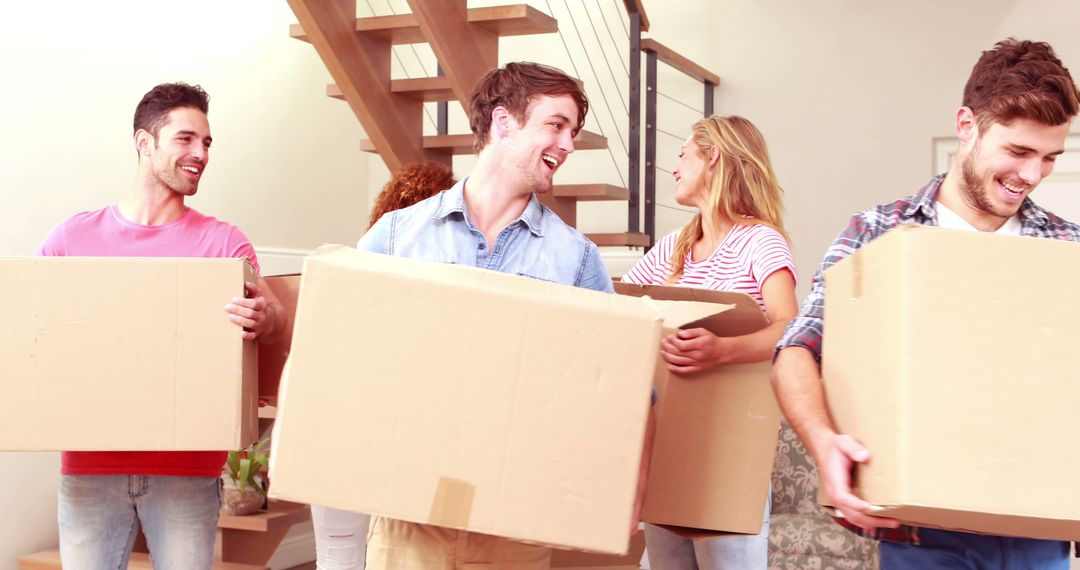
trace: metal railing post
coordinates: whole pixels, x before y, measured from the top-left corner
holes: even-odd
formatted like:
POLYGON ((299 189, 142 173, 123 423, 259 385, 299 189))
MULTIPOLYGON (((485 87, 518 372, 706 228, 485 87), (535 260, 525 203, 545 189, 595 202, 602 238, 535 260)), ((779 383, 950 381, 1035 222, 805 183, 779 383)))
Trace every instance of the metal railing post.
MULTIPOLYGON (((437 104, 437 135, 444 135, 448 134, 448 101, 439 101, 437 104)), ((440 65, 437 65, 437 76, 444 76, 444 73, 440 65)))
POLYGON ((640 153, 640 63, 641 15, 634 6, 628 5, 630 26, 629 67, 629 79, 628 176, 628 214, 627 231, 633 233, 639 231, 640 223, 640 167, 639 163, 640 153))
POLYGON ((714 113, 714 102, 715 86, 712 82, 704 81, 704 115, 706 118, 712 116, 714 113))
POLYGON ((655 242, 656 179, 657 123, 657 53, 653 51, 646 51, 646 122, 645 145, 645 193, 644 232, 649 238, 650 248, 655 242))

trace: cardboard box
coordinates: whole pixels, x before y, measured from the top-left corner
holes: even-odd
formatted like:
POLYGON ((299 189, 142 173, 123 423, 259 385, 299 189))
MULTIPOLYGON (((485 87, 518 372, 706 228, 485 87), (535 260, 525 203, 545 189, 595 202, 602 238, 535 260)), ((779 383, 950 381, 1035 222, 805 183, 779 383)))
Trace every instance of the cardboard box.
MULTIPOLYGON (((642 518, 688 538, 699 539, 734 533, 757 534, 761 527, 775 455, 781 415, 769 381, 770 362, 720 366, 698 374, 679 376, 668 372, 661 358, 657 365, 656 384, 660 396, 657 407, 657 431, 642 518)), ((618 293, 655 298, 665 318, 665 336, 681 328, 705 328, 722 337, 750 334, 768 325, 768 321, 754 300, 745 294, 676 287, 617 284, 618 293), (708 318, 697 318, 704 312, 708 318)))
POLYGON ((643 556, 646 545, 644 531, 639 531, 630 537, 630 545, 627 553, 622 555, 607 555, 567 550, 553 550, 551 556, 551 568, 558 568, 562 570, 641 570, 640 562, 643 556))
POLYGON ((243 448, 257 437, 257 353, 253 342, 242 341, 239 328, 227 319, 224 307, 234 296, 243 296, 245 279, 255 279, 249 263, 240 259, 30 257, 0 259, 0 299, 4 299, 4 326, 0 328, 0 391, 4 393, 0 425, 0 451, 59 450, 101 450, 110 451, 223 450, 243 448))
POLYGON ((1003 535, 1072 540, 1080 540, 1080 497, 1074 491, 1080 460, 1071 451, 1080 428, 1078 371, 1074 358, 1080 312, 1076 289, 1080 276, 1080 244, 924 227, 900 227, 870 243, 826 271, 825 339, 822 370, 830 411, 840 431, 857 437, 873 454, 870 463, 857 469, 855 493, 881 508, 879 513, 915 525, 1003 535))
POLYGON ((304 266, 292 350, 280 393, 271 469, 271 496, 541 543, 608 553, 624 553, 627 547, 660 330, 658 313, 644 301, 473 268, 364 253, 340 246, 324 246, 307 258, 304 266))
POLYGON ((266 282, 282 304, 287 320, 288 331, 276 342, 272 344, 260 344, 258 348, 259 362, 258 366, 259 378, 259 397, 268 400, 271 405, 276 404, 280 381, 283 369, 291 349, 292 327, 295 315, 300 283, 300 274, 295 274, 263 277, 266 282))

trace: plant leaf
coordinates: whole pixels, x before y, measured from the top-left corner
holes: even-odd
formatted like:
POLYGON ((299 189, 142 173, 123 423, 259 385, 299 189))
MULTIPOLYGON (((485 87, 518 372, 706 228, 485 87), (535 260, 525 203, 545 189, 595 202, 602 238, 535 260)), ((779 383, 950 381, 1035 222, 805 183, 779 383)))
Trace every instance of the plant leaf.
POLYGON ((240 461, 240 468, 238 478, 238 488, 242 490, 252 483, 251 478, 251 461, 245 458, 240 461))
POLYGON ((228 453, 226 464, 229 469, 229 475, 234 481, 240 472, 240 463, 239 454, 233 450, 228 453))

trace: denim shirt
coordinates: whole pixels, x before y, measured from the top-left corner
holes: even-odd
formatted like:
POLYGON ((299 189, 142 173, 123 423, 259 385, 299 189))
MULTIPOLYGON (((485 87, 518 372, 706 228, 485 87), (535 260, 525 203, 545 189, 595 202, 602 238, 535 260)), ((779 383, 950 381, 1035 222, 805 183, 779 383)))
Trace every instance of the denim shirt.
POLYGON ((357 249, 378 253, 444 263, 455 263, 606 292, 613 292, 613 285, 596 245, 575 229, 567 225, 533 194, 521 215, 500 231, 493 244, 489 246, 483 233, 472 224, 467 214, 464 194, 465 178, 451 188, 412 206, 385 214, 357 243, 357 249))

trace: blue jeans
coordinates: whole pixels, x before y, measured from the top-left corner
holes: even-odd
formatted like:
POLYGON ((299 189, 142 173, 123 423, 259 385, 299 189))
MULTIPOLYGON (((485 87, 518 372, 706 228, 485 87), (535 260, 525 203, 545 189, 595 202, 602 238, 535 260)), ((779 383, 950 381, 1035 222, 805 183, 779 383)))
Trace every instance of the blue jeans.
POLYGON ((946 569, 993 570, 1068 570, 1070 566, 1070 546, 1068 542, 994 536, 969 533, 919 528, 920 545, 900 544, 882 541, 879 550, 882 570, 918 569, 923 570, 946 569))
POLYGON ((647 523, 645 527, 646 545, 650 568, 656 570, 766 570, 768 566, 768 537, 770 526, 771 494, 766 502, 762 527, 758 535, 737 535, 698 540, 690 540, 674 534, 660 527, 647 523))
POLYGON ((138 527, 141 522, 155 570, 210 570, 213 553, 217 521, 221 504, 219 479, 212 477, 98 475, 66 475, 61 477, 58 510, 61 560, 65 568, 85 570, 114 570, 126 568, 138 527))

